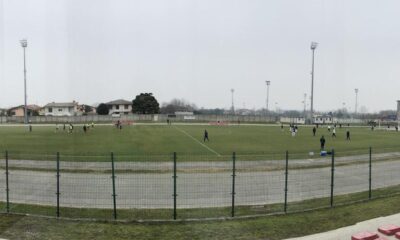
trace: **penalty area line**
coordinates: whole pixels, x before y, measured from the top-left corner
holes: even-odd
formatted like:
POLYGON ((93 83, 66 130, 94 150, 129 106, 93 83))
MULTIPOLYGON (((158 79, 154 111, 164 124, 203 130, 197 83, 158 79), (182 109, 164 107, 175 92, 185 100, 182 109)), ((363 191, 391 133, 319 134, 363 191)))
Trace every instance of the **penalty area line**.
POLYGON ((181 132, 195 141, 208 150, 213 153, 220 157, 222 156, 217 152, 211 148, 201 142, 197 139, 195 138, 185 131, 175 126, 174 127, 181 132))

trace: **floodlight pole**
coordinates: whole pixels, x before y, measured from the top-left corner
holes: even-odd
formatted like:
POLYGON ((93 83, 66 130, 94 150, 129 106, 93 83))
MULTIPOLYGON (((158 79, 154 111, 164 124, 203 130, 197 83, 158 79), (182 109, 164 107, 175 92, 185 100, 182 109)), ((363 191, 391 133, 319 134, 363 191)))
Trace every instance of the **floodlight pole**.
POLYGON ((355 116, 357 114, 358 104, 358 94, 359 90, 357 87, 355 90, 356 97, 355 106, 355 116))
POLYGON ((266 81, 267 90, 266 105, 266 115, 267 115, 269 108, 269 89, 271 81, 266 81))
POLYGON ((235 114, 234 103, 234 90, 232 87, 231 92, 231 96, 232 104, 231 108, 232 114, 235 114))
POLYGON ((21 41, 20 39, 20 43, 23 49, 24 63, 24 123, 27 124, 28 122, 27 102, 27 94, 26 77, 26 72, 27 74, 26 67, 26 55, 25 50, 27 47, 27 41, 26 39, 22 39, 21 41))
POLYGON ((308 94, 304 93, 304 102, 303 100, 304 108, 304 115, 306 119, 306 105, 307 95, 308 94))
POLYGON ((319 43, 313 42, 311 42, 311 47, 310 47, 312 51, 312 63, 311 80, 311 103, 310 116, 312 122, 312 120, 314 111, 313 107, 314 93, 314 62, 315 50, 318 44, 319 43))

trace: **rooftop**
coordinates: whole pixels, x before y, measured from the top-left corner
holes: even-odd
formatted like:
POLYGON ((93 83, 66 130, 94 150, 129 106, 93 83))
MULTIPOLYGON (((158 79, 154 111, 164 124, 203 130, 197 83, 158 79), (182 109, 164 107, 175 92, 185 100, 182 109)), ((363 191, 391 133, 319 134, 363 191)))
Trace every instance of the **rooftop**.
POLYGON ((117 100, 116 100, 105 103, 107 105, 125 105, 129 104, 129 105, 133 103, 130 101, 128 101, 123 99, 119 99, 117 100))
POLYGON ((49 103, 44 106, 45 107, 73 107, 77 105, 77 102, 71 102, 61 103, 51 102, 53 103, 49 103))

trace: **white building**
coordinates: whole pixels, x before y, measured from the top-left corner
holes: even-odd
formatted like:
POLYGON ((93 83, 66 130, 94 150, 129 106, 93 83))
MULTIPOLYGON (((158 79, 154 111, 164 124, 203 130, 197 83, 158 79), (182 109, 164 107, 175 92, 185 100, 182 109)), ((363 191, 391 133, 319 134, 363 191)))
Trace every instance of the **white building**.
POLYGON ((48 104, 44 106, 44 115, 47 116, 73 116, 82 115, 82 112, 78 110, 78 103, 74 101, 73 102, 61 103, 57 103, 53 102, 48 104))
POLYGON ((305 124, 305 118, 303 117, 280 117, 280 122, 283 123, 300 124, 305 124))
POLYGON ((338 122, 337 119, 332 117, 333 116, 325 115, 317 115, 313 117, 313 122, 316 124, 330 124, 338 122))
POLYGON ((121 99, 117 99, 119 100, 116 100, 105 103, 108 106, 109 110, 109 115, 126 115, 132 113, 132 102, 130 101, 125 100, 121 99))

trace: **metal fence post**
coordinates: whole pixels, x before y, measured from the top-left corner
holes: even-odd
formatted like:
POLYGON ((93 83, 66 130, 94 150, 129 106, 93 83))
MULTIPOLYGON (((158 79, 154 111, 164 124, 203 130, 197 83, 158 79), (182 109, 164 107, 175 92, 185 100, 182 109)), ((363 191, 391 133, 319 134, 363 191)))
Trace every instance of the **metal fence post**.
POLYGON ((287 201, 288 185, 288 164, 289 154, 287 150, 286 153, 286 158, 285 175, 285 183, 284 194, 285 192, 284 197, 284 211, 286 214, 287 210, 287 201))
POLYGON ((236 160, 236 156, 235 152, 233 152, 232 159, 232 191, 231 196, 232 194, 232 200, 231 213, 231 217, 234 217, 235 215, 235 186, 236 168, 235 164, 236 160))
POLYGON ((118 219, 117 218, 116 201, 116 196, 115 181, 115 177, 114 160, 114 155, 112 151, 111 153, 111 157, 112 173, 112 181, 113 195, 112 193, 113 201, 113 212, 114 220, 118 219))
POLYGON ((5 172, 6 176, 6 210, 8 214, 10 211, 9 194, 9 175, 8 158, 8 151, 5 152, 6 169, 6 174, 5 172))
POLYGON ((330 206, 333 207, 334 195, 334 176, 335 166, 335 162, 334 164, 335 158, 334 160, 335 154, 334 149, 332 149, 332 156, 331 161, 332 159, 331 168, 331 189, 330 202, 330 206))
POLYGON ((176 210, 177 204, 177 175, 176 170, 177 172, 177 155, 175 151, 173 154, 173 165, 174 163, 173 170, 173 199, 174 197, 173 205, 174 203, 173 210, 173 219, 176 220, 177 218, 177 208, 176 210))
POLYGON ((372 197, 372 147, 370 147, 369 150, 369 199, 373 198, 372 197))
POLYGON ((56 194, 57 200, 56 213, 57 217, 60 217, 60 208, 59 204, 60 190, 60 171, 59 152, 57 152, 56 157, 56 172, 57 188, 56 194))

